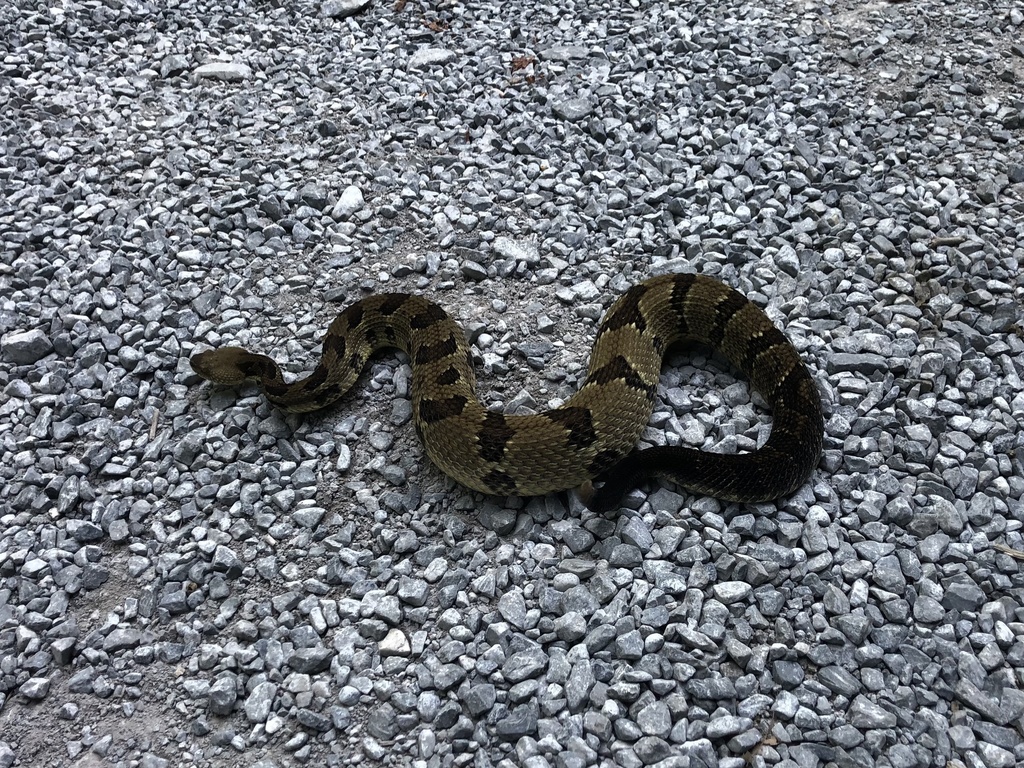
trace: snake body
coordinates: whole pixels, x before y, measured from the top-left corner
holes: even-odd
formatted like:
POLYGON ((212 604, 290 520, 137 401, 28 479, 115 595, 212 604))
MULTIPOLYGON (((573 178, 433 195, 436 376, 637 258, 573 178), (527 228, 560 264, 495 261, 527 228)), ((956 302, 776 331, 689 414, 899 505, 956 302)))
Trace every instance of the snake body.
POLYGON ((584 500, 595 510, 610 509, 628 489, 647 476, 663 476, 694 492, 742 502, 766 501, 788 495, 805 482, 820 457, 823 429, 820 399, 812 379, 794 347, 757 306, 727 285, 703 275, 677 274, 651 278, 632 287, 614 302, 602 321, 592 349, 586 379, 575 395, 558 408, 531 415, 512 415, 489 410, 477 400, 471 352, 462 328, 437 304, 422 296, 400 293, 371 295, 345 308, 333 321, 324 337, 321 361, 309 376, 287 384, 273 359, 232 346, 198 353, 191 358, 192 368, 204 379, 227 386, 257 380, 271 403, 289 412, 313 412, 338 400, 354 385, 371 353, 383 347, 397 347, 408 353, 412 364, 412 407, 414 424, 428 456, 442 471, 469 488, 491 494, 539 495, 572 488, 584 488, 584 500), (773 426, 768 442, 751 454, 725 455, 676 446, 632 451, 651 415, 664 352, 671 344, 694 340, 719 350, 751 380, 773 408, 773 426), (598 477, 605 482, 594 494, 592 481, 598 477))

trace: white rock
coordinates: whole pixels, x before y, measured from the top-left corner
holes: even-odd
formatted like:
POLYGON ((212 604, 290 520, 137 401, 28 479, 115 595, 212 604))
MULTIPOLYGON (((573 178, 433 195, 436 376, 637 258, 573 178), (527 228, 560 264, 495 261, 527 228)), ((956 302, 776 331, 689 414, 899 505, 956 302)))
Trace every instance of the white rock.
POLYGON ((348 219, 364 206, 364 199, 361 191, 358 187, 349 185, 342 193, 339 199, 331 211, 331 216, 336 220, 348 219))
POLYGON ((250 67, 242 63, 224 62, 213 62, 196 67, 192 72, 194 79, 217 79, 225 81, 241 81, 251 79, 252 71, 250 67))
POLYGON ((455 58, 456 54, 452 51, 441 48, 421 48, 412 55, 409 61, 409 68, 423 68, 431 65, 447 63, 455 58))

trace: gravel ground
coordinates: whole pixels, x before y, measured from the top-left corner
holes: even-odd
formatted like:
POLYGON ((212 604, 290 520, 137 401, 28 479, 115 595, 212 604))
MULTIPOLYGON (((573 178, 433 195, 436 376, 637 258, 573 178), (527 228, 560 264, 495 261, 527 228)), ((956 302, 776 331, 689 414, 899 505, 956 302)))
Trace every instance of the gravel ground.
MULTIPOLYGON (((549 766, 1009 768, 1024 763, 1024 284, 1023 13, 1015 2, 738 2, 380 2, 342 19, 343 1, 239 0, 14 0, 0 15, 0 766, 549 766), (719 276, 764 306, 802 352, 820 385, 827 414, 826 450, 811 483, 781 504, 732 505, 655 484, 632 493, 617 516, 595 517, 566 495, 527 500, 486 498, 457 487, 424 460, 410 424, 408 361, 394 354, 374 361, 357 392, 326 414, 284 418, 251 389, 218 390, 201 383, 186 364, 193 351, 234 342, 272 353, 295 374, 312 368, 320 334, 341 305, 374 290, 424 290, 465 322, 478 352, 482 399, 509 409, 543 408, 575 391, 601 311, 628 285, 654 272, 688 270, 719 276)), ((771 419, 727 367, 699 352, 671 359, 646 441, 743 451, 765 438, 771 419)))

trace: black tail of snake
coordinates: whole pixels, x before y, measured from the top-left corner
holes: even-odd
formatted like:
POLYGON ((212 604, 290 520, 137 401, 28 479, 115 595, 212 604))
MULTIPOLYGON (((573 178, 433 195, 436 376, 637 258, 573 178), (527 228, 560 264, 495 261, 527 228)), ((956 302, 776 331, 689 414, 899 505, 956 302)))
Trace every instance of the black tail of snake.
POLYGON ((472 359, 464 331, 441 307, 420 295, 374 294, 344 309, 327 329, 320 363, 308 377, 288 384, 273 359, 232 346, 193 355, 190 366, 204 379, 227 386, 257 380, 271 403, 290 412, 313 412, 338 400, 353 386, 371 353, 383 347, 399 347, 411 357, 413 420, 429 458, 447 474, 467 487, 490 494, 531 496, 579 487, 585 503, 597 512, 613 508, 624 493, 649 476, 665 477, 694 492, 740 502, 766 501, 789 495, 804 483, 820 459, 824 423, 818 391, 795 349, 757 306, 731 288, 705 275, 679 274, 654 277, 631 288, 613 304, 603 319, 592 349, 587 376, 577 393, 559 408, 533 415, 510 415, 488 410, 477 400, 472 359), (683 341, 701 342, 716 349, 745 374, 773 408, 773 427, 768 441, 755 452, 730 456, 675 446, 633 450, 652 413, 663 356, 670 344, 683 341), (592 483, 596 478, 605 482, 594 492, 592 483))

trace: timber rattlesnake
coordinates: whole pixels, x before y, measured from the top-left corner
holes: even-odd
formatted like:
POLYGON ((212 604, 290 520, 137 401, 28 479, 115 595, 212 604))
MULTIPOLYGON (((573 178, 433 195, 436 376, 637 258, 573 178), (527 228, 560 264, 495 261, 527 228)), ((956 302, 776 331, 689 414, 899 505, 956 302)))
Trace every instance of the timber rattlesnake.
POLYGON ((273 359, 232 346, 193 355, 190 365, 204 379, 233 386, 251 378, 259 382, 271 403, 289 412, 308 412, 323 408, 343 396, 356 381, 369 356, 380 347, 398 347, 412 358, 412 418, 429 458, 447 474, 469 488, 492 494, 538 495, 578 487, 590 508, 601 511, 614 507, 623 493, 647 476, 663 476, 694 492, 742 502, 766 501, 790 494, 805 481, 819 460, 824 423, 818 392, 798 353, 762 311, 738 292, 711 278, 690 273, 654 277, 630 288, 606 313, 592 348, 587 378, 577 393, 561 407, 534 415, 509 415, 487 410, 476 398, 472 357, 463 330, 441 307, 420 295, 374 294, 344 309, 331 324, 324 339, 322 359, 311 375, 287 384, 273 359), (751 454, 725 455, 679 447, 632 450, 651 415, 664 351, 676 341, 697 341, 722 351, 773 407, 773 428, 766 444, 751 454), (594 495, 591 482, 596 478, 606 481, 594 495))

